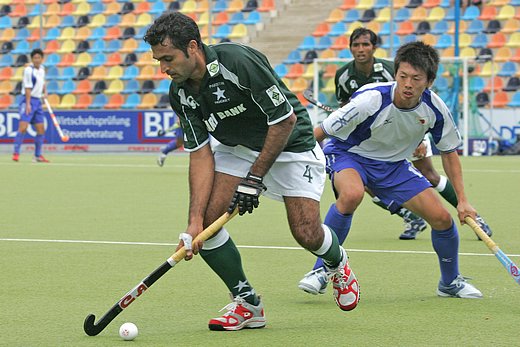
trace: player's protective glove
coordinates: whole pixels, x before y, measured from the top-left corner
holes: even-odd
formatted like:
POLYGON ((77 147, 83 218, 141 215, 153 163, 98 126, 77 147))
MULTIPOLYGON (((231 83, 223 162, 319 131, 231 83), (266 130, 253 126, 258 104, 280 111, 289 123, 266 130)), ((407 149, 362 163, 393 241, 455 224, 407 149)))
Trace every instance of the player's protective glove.
POLYGON ((254 208, 258 207, 259 203, 259 195, 267 189, 263 182, 263 178, 252 174, 248 172, 247 176, 242 179, 235 192, 232 200, 227 211, 231 214, 235 209, 238 205, 239 215, 243 215, 245 212, 252 213, 254 208))

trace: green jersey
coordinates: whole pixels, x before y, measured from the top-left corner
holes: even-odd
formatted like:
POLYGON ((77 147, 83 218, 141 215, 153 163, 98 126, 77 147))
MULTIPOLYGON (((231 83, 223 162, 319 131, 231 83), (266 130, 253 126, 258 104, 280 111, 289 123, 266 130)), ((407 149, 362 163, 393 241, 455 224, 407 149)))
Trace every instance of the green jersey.
POLYGON ((242 145, 257 152, 262 150, 269 126, 285 120, 294 112, 298 118, 284 151, 289 152, 304 152, 314 148, 316 141, 313 135, 313 127, 308 113, 294 94, 290 92, 271 67, 266 57, 255 49, 235 43, 223 43, 211 46, 203 45, 206 61, 206 72, 200 86, 199 91, 195 91, 186 83, 171 83, 169 94, 171 106, 179 117, 184 134, 184 146, 187 151, 194 151, 208 143, 210 135, 223 144, 230 146, 242 145))
POLYGON ((374 58, 374 65, 371 73, 368 77, 363 73, 362 73, 355 68, 355 60, 351 61, 336 71, 335 78, 336 97, 340 105, 347 103, 355 92, 362 86, 369 83, 394 81, 394 62, 382 59, 374 58))

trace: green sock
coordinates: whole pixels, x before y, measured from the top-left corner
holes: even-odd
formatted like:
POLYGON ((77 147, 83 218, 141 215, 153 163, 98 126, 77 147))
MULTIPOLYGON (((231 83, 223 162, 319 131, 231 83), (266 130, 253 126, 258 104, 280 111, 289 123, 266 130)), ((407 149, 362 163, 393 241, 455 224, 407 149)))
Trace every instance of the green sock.
MULTIPOLYGON (((421 218, 409 210, 403 207, 401 207, 396 213, 396 214, 404 219, 415 220, 421 218)), ((388 211, 388 209, 386 205, 378 198, 373 196, 372 201, 373 203, 388 211)))
POLYGON ((340 263, 342 254, 341 256, 340 245, 336 234, 331 228, 330 230, 325 227, 324 229, 325 233, 330 233, 330 241, 327 241, 327 236, 325 236, 324 245, 326 248, 326 243, 330 243, 330 245, 326 251, 322 255, 320 250, 311 253, 321 258, 328 267, 336 267, 340 263))
POLYGON ((445 176, 441 176, 441 178, 439 184, 435 188, 444 199, 449 202, 452 206, 456 208, 458 203, 458 199, 455 191, 452 184, 451 183, 445 176))
POLYGON ((246 278, 242 266, 240 253, 230 237, 223 245, 217 248, 209 250, 201 250, 200 253, 203 259, 211 268, 223 281, 234 297, 239 296, 249 303, 256 306, 259 302, 259 299, 254 290, 246 278))

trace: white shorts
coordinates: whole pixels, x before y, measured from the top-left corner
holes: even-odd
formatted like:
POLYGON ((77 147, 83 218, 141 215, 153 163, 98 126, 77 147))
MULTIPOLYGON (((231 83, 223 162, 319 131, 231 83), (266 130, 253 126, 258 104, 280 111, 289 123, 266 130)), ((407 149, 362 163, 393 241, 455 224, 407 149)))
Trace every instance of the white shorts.
MULTIPOLYGON (((423 139, 423 143, 425 144, 426 148, 426 154, 423 158, 430 157, 433 155, 430 137, 428 134, 426 134, 423 139)), ((408 159, 413 162, 414 161, 421 159, 423 159, 415 156, 413 156, 408 159)))
MULTIPOLYGON (((282 201, 284 196, 291 197, 304 197, 319 201, 323 192, 326 179, 325 168, 325 158, 322 150, 317 142, 315 148, 306 152, 299 153, 287 152, 282 152, 278 157, 269 171, 265 176, 263 182, 268 189, 262 194, 272 199, 282 201)), ((215 160, 215 171, 238 177, 245 177, 258 156, 259 152, 252 150, 240 145, 233 147, 227 146, 220 143, 213 143, 213 148, 215 160)))

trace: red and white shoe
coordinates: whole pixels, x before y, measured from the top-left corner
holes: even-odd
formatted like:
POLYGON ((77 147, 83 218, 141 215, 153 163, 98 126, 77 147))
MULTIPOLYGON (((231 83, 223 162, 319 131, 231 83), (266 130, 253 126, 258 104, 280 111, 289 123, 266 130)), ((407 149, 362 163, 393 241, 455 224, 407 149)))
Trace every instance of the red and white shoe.
POLYGON ((345 250, 342 248, 342 260, 336 269, 332 270, 333 295, 336 303, 341 310, 348 311, 353 310, 357 305, 359 301, 359 285, 355 275, 351 268, 349 266, 347 254, 345 250))
POLYGON ((13 153, 12 158, 13 161, 18 162, 19 160, 19 153, 13 153))
POLYGON ((266 322, 263 305, 261 300, 257 306, 247 303, 242 297, 237 297, 232 300, 234 301, 219 311, 228 310, 225 314, 220 317, 216 318, 210 320, 208 325, 210 330, 215 331, 234 331, 246 328, 252 329, 265 327, 266 322))
POLYGON ((35 163, 49 163, 49 159, 48 161, 43 155, 38 156, 40 157, 33 157, 33 158, 32 162, 35 163))

